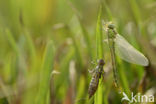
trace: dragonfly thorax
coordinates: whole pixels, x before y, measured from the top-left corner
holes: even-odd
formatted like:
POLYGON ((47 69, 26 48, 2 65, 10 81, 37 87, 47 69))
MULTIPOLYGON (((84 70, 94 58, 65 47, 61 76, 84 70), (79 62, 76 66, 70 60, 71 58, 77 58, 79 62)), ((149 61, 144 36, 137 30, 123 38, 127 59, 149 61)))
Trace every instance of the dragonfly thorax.
POLYGON ((114 39, 115 37, 114 31, 116 30, 113 29, 109 29, 108 32, 108 38, 110 39, 114 39))

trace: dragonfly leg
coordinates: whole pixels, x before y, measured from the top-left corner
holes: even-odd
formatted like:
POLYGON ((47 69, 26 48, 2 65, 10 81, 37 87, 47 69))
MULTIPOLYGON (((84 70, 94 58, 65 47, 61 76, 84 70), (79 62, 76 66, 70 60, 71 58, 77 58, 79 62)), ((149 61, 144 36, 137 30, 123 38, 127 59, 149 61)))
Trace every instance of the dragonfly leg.
POLYGON ((97 64, 94 60, 90 62, 91 64, 90 68, 88 70, 89 73, 92 74, 95 72, 95 68, 92 67, 95 67, 97 64))
POLYGON ((104 70, 101 74, 102 80, 100 83, 100 86, 104 81, 105 73, 104 70))
POLYGON ((103 80, 104 82, 105 73, 103 70, 102 75, 103 80))
POLYGON ((91 64, 96 65, 96 62, 95 61, 91 61, 91 64))
POLYGON ((96 72, 97 70, 98 72, 99 66, 95 66, 97 67, 91 70, 88 70, 90 74, 92 74, 96 72))
POLYGON ((89 70, 88 68, 88 72, 92 75, 96 70, 95 69, 89 70))

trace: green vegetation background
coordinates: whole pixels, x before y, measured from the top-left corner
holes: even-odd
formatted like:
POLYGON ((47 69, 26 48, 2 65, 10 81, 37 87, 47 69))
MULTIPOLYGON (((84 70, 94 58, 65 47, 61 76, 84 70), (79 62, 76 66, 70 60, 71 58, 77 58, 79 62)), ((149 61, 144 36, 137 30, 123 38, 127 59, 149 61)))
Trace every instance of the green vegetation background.
MULTIPOLYGON (((102 41, 104 40, 106 36, 101 26, 101 20, 112 21, 116 25, 117 31, 127 39, 131 44, 145 55, 149 59, 150 63, 148 67, 144 67, 128 63, 122 60, 117 57, 117 65, 119 81, 121 85, 121 89, 130 96, 130 92, 146 94, 156 87, 156 18, 156 0, 100 0, 102 1, 94 0, 0 0, 0 104, 75 104, 94 104, 120 104, 122 95, 119 93, 118 89, 114 87, 110 54, 108 46, 109 45, 102 41), (90 63, 95 62, 98 58, 103 58, 105 61, 104 69, 106 73, 103 83, 100 83, 96 95, 90 100, 88 100, 88 88, 91 77, 91 75, 87 72, 96 66, 90 63)), ((153 91, 152 94, 156 94, 153 91)))

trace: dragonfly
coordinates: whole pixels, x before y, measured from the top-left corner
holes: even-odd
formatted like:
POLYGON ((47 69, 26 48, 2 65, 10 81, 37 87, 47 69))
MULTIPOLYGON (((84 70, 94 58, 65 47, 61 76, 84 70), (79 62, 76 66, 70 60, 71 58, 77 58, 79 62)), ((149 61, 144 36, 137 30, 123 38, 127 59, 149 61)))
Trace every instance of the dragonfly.
POLYGON ((99 59, 101 60, 98 60, 98 65, 94 68, 96 69, 91 70, 90 73, 92 74, 92 78, 90 83, 88 91, 89 97, 89 99, 94 95, 97 89, 99 84, 99 80, 104 73, 103 67, 105 63, 103 59, 99 59))
POLYGON ((143 66, 148 66, 149 62, 147 58, 140 52, 136 49, 129 43, 128 42, 123 36, 119 35, 119 34, 116 30, 115 25, 111 22, 106 23, 103 21, 102 20, 103 24, 103 27, 106 32, 107 36, 107 41, 109 45, 110 52, 112 61, 113 70, 115 81, 116 86, 118 86, 117 77, 116 71, 117 71, 115 58, 116 54, 122 59, 130 63, 131 63, 143 66))

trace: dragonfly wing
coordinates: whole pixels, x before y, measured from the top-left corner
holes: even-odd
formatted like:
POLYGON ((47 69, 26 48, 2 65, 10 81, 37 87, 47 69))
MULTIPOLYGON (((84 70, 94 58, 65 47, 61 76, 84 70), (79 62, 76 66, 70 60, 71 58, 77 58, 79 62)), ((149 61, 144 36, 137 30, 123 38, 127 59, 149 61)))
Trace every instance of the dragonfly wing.
POLYGON ((120 57, 124 60, 131 63, 140 65, 144 66, 148 66, 149 63, 147 58, 140 52, 137 50, 130 44, 125 40, 125 38, 118 34, 117 34, 115 39, 115 43, 116 47, 115 45, 116 50, 115 50, 120 57))

